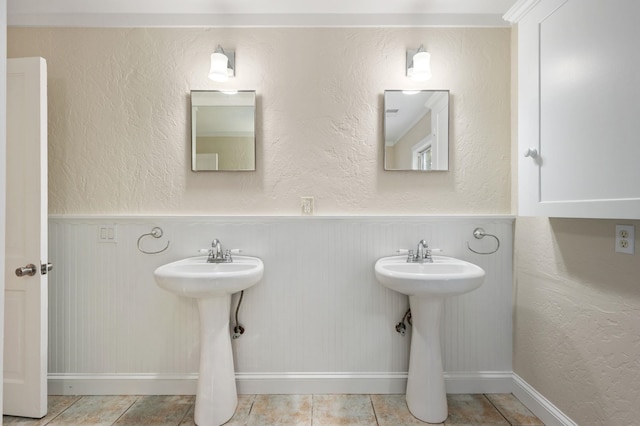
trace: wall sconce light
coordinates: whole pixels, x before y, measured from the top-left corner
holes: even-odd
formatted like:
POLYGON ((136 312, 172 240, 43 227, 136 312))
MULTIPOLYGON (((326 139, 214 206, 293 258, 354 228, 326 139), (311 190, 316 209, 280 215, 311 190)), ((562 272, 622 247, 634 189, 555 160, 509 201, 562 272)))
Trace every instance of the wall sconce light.
POLYGON ((231 50, 225 52, 219 44, 213 54, 211 54, 211 64, 208 76, 211 80, 221 82, 227 81, 229 77, 235 76, 235 51, 231 50))
POLYGON ((417 50, 407 49, 406 74, 415 81, 424 81, 429 80, 432 76, 430 65, 430 55, 424 48, 422 44, 417 50))

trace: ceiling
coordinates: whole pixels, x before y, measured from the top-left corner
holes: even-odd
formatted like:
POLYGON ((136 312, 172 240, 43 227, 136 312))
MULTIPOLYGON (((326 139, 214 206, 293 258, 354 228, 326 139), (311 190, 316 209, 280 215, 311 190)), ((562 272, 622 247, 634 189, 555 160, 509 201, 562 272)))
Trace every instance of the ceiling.
POLYGON ((502 16, 517 0, 7 0, 8 22, 9 26, 94 26, 99 27, 152 26, 376 26, 508 26, 502 16))

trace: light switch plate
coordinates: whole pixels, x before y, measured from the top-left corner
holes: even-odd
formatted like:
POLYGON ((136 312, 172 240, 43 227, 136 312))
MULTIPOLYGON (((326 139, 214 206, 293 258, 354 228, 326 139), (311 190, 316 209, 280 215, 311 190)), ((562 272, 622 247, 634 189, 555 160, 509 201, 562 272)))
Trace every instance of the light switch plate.
POLYGON ((117 243, 117 234, 116 232, 117 228, 115 224, 108 225, 99 225, 98 230, 98 242, 107 243, 117 243))

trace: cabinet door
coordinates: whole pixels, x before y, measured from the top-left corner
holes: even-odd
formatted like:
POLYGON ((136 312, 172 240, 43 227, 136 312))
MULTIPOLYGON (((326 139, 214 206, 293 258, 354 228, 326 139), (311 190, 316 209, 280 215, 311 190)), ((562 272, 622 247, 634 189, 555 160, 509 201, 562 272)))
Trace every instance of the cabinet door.
POLYGON ((640 100, 640 51, 637 47, 640 31, 635 21, 640 14, 640 3, 635 0, 542 0, 519 22, 519 162, 519 214, 566 217, 617 218, 640 219, 640 124, 638 108, 640 100), (527 150, 536 154, 525 157, 527 150))

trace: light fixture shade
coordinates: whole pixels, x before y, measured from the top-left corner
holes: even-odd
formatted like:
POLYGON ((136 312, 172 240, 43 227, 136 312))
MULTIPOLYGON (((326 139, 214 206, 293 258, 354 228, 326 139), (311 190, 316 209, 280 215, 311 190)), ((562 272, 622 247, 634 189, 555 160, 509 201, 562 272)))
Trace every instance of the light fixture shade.
POLYGON ((211 54, 211 63, 210 70, 208 75, 209 79, 219 82, 223 82, 227 81, 229 77, 228 66, 229 62, 228 58, 224 53, 215 51, 217 52, 211 54))
POLYGON ((235 76, 235 50, 229 50, 225 51, 219 44, 211 56, 211 64, 209 74, 209 79, 220 82, 226 82, 231 77, 235 76))
POLYGON ((418 51, 413 57, 413 67, 409 69, 410 75, 413 80, 418 81, 424 81, 429 80, 432 76, 430 65, 430 54, 425 51, 418 51))

